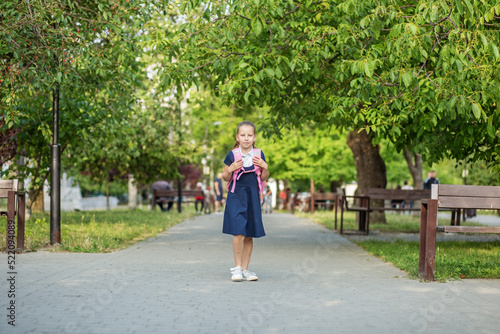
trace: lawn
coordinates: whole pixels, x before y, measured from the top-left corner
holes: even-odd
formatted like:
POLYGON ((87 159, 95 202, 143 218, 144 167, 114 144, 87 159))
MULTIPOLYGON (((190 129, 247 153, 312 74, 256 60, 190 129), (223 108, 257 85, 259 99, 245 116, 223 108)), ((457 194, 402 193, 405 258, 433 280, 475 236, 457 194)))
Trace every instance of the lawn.
MULTIPOLYGON (((466 241, 443 241, 437 243, 435 266, 435 278, 440 281, 463 278, 500 278, 500 241, 488 242, 466 241)), ((405 241, 397 239, 393 242, 372 240, 362 241, 353 241, 359 246, 363 248, 372 254, 379 257, 385 261, 393 264, 400 269, 406 272, 413 278, 418 278, 418 272, 419 242, 405 241)))
MULTIPOLYGON (((61 245, 50 246, 50 216, 46 214, 33 214, 26 223, 25 234, 25 251, 33 251, 43 249, 54 251, 101 253, 110 252, 128 247, 133 244, 158 234, 194 215, 194 210, 185 210, 180 214, 176 211, 166 212, 147 210, 116 209, 111 211, 95 211, 61 212, 61 245)), ((6 230, 6 225, 4 220, 0 226, 0 235, 5 236, 6 230)), ((0 250, 5 251, 5 237, 0 237, 0 250)))
MULTIPOLYGON (((435 276, 440 281, 453 279, 468 278, 500 278, 500 241, 490 241, 486 242, 476 241, 437 241, 435 276)), ((372 238, 364 240, 358 237, 352 241, 370 253, 394 265, 414 278, 418 278, 418 267, 419 245, 418 241, 406 241, 396 237, 392 241, 376 240, 377 235, 395 234, 395 232, 403 233, 418 234, 420 218, 415 216, 409 215, 391 214, 386 214, 387 224, 370 224, 370 233, 372 238)), ((302 217, 308 218, 330 229, 334 230, 334 214, 330 211, 317 211, 313 214, 305 213, 297 213, 302 217)), ((348 212, 344 214, 344 229, 358 229, 355 220, 355 213, 348 212)), ((449 224, 449 219, 440 219, 439 224, 449 224)), ((461 225, 478 225, 466 222, 461 225)), ((467 236, 463 232, 460 236, 467 236)))

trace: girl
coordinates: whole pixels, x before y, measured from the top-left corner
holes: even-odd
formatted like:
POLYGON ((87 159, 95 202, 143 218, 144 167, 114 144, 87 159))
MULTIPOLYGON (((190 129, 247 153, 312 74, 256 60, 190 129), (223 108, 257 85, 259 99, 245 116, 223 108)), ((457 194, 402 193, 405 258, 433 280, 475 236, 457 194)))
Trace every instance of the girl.
POLYGON ((253 247, 253 238, 265 236, 262 219, 261 206, 262 185, 269 177, 268 167, 263 153, 253 147, 256 139, 256 129, 253 123, 244 121, 238 125, 236 135, 236 142, 233 150, 228 153, 224 161, 225 166, 221 177, 228 183, 228 192, 224 215, 223 233, 233 235, 233 251, 235 263, 235 267, 231 268, 232 280, 237 281, 247 280, 252 281, 258 280, 258 276, 248 270, 251 255, 253 247))

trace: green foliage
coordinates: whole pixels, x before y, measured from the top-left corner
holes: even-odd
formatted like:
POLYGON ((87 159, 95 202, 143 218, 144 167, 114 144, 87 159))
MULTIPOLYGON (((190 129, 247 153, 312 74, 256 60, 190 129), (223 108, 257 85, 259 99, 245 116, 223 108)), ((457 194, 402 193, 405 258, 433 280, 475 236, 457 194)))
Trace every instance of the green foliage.
MULTIPOLYGON (((106 195, 106 184, 98 182, 93 181, 90 176, 79 173, 75 173, 74 180, 80 188, 83 197, 90 197, 102 195, 106 195)), ((109 187, 109 195, 112 196, 122 197, 123 195, 128 193, 128 185, 123 180, 119 180, 116 182, 110 182, 109 187)))
MULTIPOLYGON (((437 280, 443 280, 465 278, 500 278, 500 242, 478 242, 456 241, 448 241, 444 242, 437 242, 435 276, 437 280)), ((413 277, 418 277, 418 268, 419 246, 419 242, 408 242, 399 239, 393 242, 377 241, 373 240, 363 241, 355 241, 355 243, 368 251, 384 260, 392 263, 400 269, 405 271, 413 277)))
MULTIPOLYGON (((140 49, 134 42, 140 40, 140 28, 161 11, 165 3, 161 1, 152 2, 146 1, 95 1, 91 0, 79 1, 72 0, 63 2, 21 1, 5 0, 0 6, 1 19, 0 42, 0 60, 2 68, 2 95, 3 107, 7 110, 17 103, 18 97, 35 96, 41 92, 50 92, 56 84, 68 83, 73 86, 83 86, 92 89, 114 78, 115 84, 132 83, 134 72, 129 70, 136 59, 129 57, 140 49)), ((7 113, 9 121, 15 123, 11 113, 7 113)))
POLYGON ((167 61, 162 64, 163 84, 187 87, 209 78, 224 102, 240 105, 270 106, 270 115, 265 132, 270 136, 284 127, 301 126, 309 121, 345 129, 365 128, 376 135, 376 141, 387 137, 399 151, 405 146, 426 156, 428 161, 433 162, 447 156, 460 160, 467 158, 491 162, 499 160, 500 114, 494 105, 500 101, 500 79, 497 1, 468 1, 465 7, 462 2, 454 3, 432 0, 410 3, 406 1, 287 1, 263 0, 259 1, 235 1, 183 2, 181 8, 188 19, 176 30, 154 35, 146 44, 164 53, 167 61), (196 15, 202 8, 204 15, 196 15))
POLYGON ((500 185, 500 175, 498 169, 493 167, 489 167, 485 161, 478 161, 471 163, 464 164, 463 161, 458 162, 452 159, 443 159, 443 160, 424 169, 424 178, 428 171, 435 170, 441 183, 448 184, 462 184, 465 182, 468 184, 479 185, 500 185), (463 177, 463 172, 466 168, 468 172, 466 180, 463 177))
POLYGON ((185 160, 200 165, 203 158, 205 159, 208 166, 212 167, 215 173, 223 170, 223 161, 227 153, 232 150, 235 143, 235 138, 237 126, 241 121, 246 120, 251 121, 257 126, 257 132, 256 147, 262 148, 267 157, 272 155, 265 147, 266 139, 261 135, 260 128, 262 124, 263 115, 267 114, 265 110, 260 108, 239 108, 235 106, 228 107, 220 104, 220 99, 215 96, 206 86, 196 91, 190 91, 185 112, 185 118, 189 125, 189 129, 184 135, 184 144, 187 152, 185 160))
POLYGON ((397 185, 403 185, 405 180, 412 184, 412 177, 408 168, 407 163, 402 153, 397 151, 393 144, 389 140, 384 140, 381 144, 381 155, 385 163, 387 171, 386 173, 387 177, 387 188, 396 188, 397 185))
MULTIPOLYGON (((26 251, 34 251, 48 247, 53 251, 62 251, 96 253, 103 253, 110 252, 125 248, 160 233, 194 215, 194 211, 184 210, 183 214, 178 214, 175 210, 170 212, 135 210, 134 211, 117 209, 110 211, 62 212, 61 219, 62 244, 54 247, 49 246, 50 217, 45 214, 34 214, 26 223, 25 246, 26 251)), ((0 238, 0 250, 5 250, 5 238, 0 238)), ((5 223, 0 228, 0 232, 5 236, 5 223)))
MULTIPOLYGON (((141 80, 145 75, 144 64, 137 60, 144 50, 138 45, 144 35, 143 25, 158 15, 167 1, 73 1, 55 2, 6 0, 0 3, 0 109, 3 120, 2 131, 12 129, 21 131, 14 139, 20 150, 24 148, 29 161, 24 170, 19 170, 17 176, 21 178, 30 175, 32 187, 39 188, 48 175, 50 156, 48 144, 52 142, 52 95, 55 88, 60 90, 59 140, 63 151, 70 146, 75 147, 95 131, 95 127, 107 128, 126 117, 135 103, 134 92, 142 84, 141 80)), ((6 145, 1 141, 0 146, 6 145)))
POLYGON ((177 175, 178 160, 176 158, 176 151, 172 152, 173 143, 169 143, 172 124, 162 108, 156 109, 139 110, 112 122, 97 125, 87 131, 86 136, 81 138, 79 142, 68 148, 68 154, 65 159, 67 166, 75 172, 80 172, 90 176, 95 181, 100 182, 111 181, 123 179, 125 183, 129 173, 133 174, 136 181, 141 184, 154 182, 159 179, 174 179, 177 175))
POLYGON ((287 131, 283 131, 282 137, 277 141, 267 140, 262 147, 269 156, 270 167, 270 173, 274 179, 285 179, 291 181, 297 181, 302 180, 307 182, 307 189, 312 178, 318 186, 321 186, 329 190, 331 181, 344 181, 349 182, 355 179, 355 169, 352 154, 346 144, 346 136, 338 131, 327 129, 309 124, 305 124, 299 129, 295 129, 287 131))
POLYGON ((270 175, 275 179, 285 179, 291 181, 305 181, 309 184, 310 180, 314 179, 319 186, 329 187, 331 181, 345 180, 350 181, 356 178, 352 154, 346 144, 346 136, 338 131, 329 130, 319 126, 305 125, 300 129, 293 129, 289 131, 283 131, 281 138, 275 140, 263 137, 259 131, 265 124, 268 111, 262 108, 244 109, 235 107, 219 106, 220 100, 211 94, 209 90, 205 89, 190 93, 187 117, 190 123, 190 130, 186 138, 187 146, 191 140, 192 148, 187 150, 192 152, 191 159, 197 162, 208 155, 213 160, 215 171, 222 170, 222 162, 228 151, 232 149, 235 141, 234 137, 237 125, 243 120, 252 120, 258 128, 256 146, 262 149, 266 155, 270 170, 270 175))

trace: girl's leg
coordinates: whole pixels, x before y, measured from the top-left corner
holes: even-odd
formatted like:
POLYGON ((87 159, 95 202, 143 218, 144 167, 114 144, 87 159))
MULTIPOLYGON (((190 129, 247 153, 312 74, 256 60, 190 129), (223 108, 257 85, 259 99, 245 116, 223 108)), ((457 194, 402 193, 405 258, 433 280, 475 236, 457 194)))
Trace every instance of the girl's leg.
POLYGON ((252 252, 253 246, 253 238, 251 237, 245 237, 243 243, 242 263, 243 270, 247 270, 250 260, 252 252))
POLYGON ((233 238, 233 251, 235 263, 235 267, 242 267, 242 262, 244 251, 244 244, 245 236, 243 235, 235 235, 233 238))

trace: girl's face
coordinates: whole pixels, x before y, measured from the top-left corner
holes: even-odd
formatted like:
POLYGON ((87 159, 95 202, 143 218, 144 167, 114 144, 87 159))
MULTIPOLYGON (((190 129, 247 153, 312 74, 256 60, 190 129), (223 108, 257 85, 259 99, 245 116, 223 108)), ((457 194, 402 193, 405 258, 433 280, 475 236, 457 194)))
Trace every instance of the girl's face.
POLYGON ((241 148, 245 149, 249 149, 254 145, 256 138, 254 130, 252 126, 244 125, 239 128, 239 132, 236 135, 236 139, 240 144, 241 148))

